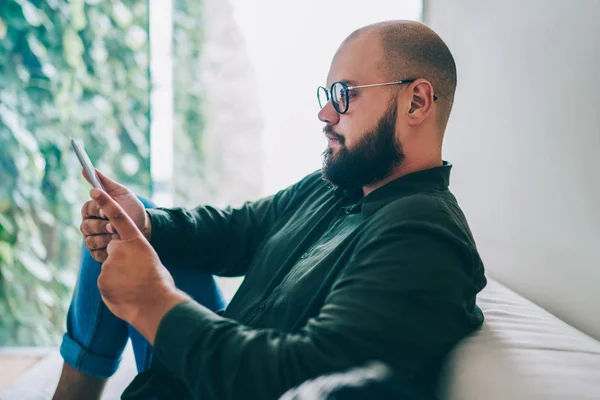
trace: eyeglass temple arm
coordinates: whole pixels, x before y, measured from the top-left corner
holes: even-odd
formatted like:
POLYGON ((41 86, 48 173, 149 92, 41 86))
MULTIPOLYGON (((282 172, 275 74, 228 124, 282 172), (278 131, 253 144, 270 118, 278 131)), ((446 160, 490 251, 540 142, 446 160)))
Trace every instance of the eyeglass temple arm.
MULTIPOLYGON (((348 86, 347 89, 350 90, 358 88, 363 88, 374 87, 390 85, 408 83, 414 82, 416 80, 413 79, 409 80, 403 80, 394 82, 375 84, 362 85, 352 86, 348 86)), ((435 102, 438 98, 435 94, 433 97, 435 102)))
POLYGON ((402 80, 400 81, 393 82, 374 84, 362 85, 352 86, 348 86, 348 90, 359 88, 373 87, 390 85, 407 83, 414 82, 414 80, 402 80))

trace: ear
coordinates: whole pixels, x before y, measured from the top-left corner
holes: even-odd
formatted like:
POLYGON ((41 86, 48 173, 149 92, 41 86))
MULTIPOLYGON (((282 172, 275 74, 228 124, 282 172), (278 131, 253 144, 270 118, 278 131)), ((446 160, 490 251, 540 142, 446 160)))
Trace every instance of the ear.
POLYGON ((433 110, 434 102, 434 94, 433 87, 430 82, 424 79, 417 79, 408 88, 412 97, 408 114, 408 126, 415 127, 419 125, 429 117, 433 110))

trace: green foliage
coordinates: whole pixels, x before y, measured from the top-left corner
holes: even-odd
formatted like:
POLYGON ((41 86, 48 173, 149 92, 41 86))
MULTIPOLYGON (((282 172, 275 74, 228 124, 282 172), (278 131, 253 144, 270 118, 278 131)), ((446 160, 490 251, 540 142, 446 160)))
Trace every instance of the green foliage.
POLYGON ((44 0, 0 0, 0 144, 0 345, 55 344, 64 330, 64 318, 76 279, 81 244, 79 208, 87 198, 88 185, 80 175, 81 169, 70 148, 70 138, 81 138, 97 167, 142 195, 148 195, 150 186, 149 159, 149 93, 148 8, 146 0, 44 0))
POLYGON ((174 135, 175 169, 178 173, 173 182, 173 187, 178 204, 193 203, 197 200, 189 191, 190 177, 194 180, 194 185, 201 185, 205 193, 210 188, 203 183, 207 169, 206 160, 207 156, 204 148, 205 134, 205 124, 206 117, 203 113, 204 90, 199 77, 203 69, 201 57, 204 43, 204 32, 202 24, 204 18, 203 7, 203 2, 198 0, 173 0, 173 53, 175 62, 173 67, 174 71, 173 83, 174 101, 174 135))

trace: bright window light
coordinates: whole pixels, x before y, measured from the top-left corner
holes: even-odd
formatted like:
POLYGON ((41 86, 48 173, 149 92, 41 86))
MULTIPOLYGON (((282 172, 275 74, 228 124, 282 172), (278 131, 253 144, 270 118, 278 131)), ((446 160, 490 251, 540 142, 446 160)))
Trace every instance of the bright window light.
POLYGON ((322 152, 327 145, 322 132, 323 125, 317 118, 318 107, 316 96, 316 87, 325 83, 332 57, 342 40, 355 29, 374 22, 396 19, 422 20, 422 0, 406 0, 399 2, 384 0, 357 1, 347 0, 307 0, 295 2, 276 0, 233 0, 235 16, 246 42, 249 56, 257 71, 260 104, 265 122, 263 137, 264 148, 263 167, 265 175, 264 194, 270 194, 295 182, 311 172, 321 167, 322 152), (293 96, 286 95, 282 102, 282 93, 291 91, 293 96))

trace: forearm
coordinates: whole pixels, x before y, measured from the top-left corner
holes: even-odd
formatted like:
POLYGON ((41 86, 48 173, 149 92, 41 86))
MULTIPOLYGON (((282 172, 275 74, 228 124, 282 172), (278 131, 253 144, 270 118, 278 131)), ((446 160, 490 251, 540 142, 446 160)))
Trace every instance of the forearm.
POLYGON ((217 275, 240 276, 244 274, 261 239, 265 228, 270 221, 254 217, 252 210, 244 209, 231 209, 221 210, 206 206, 193 209, 155 209, 147 210, 150 221, 150 238, 151 243, 159 255, 163 264, 173 264, 185 266, 197 266, 217 275))
POLYGON ((293 335, 274 330, 254 330, 228 319, 222 318, 195 302, 186 302, 175 307, 167 314, 160 326, 155 344, 155 357, 180 379, 185 383, 193 398, 201 398, 206 400, 257 398, 277 398, 288 389, 310 378, 329 372, 344 369, 352 365, 351 361, 355 355, 350 348, 345 351, 335 351, 335 340, 322 338, 324 345, 330 350, 325 352, 319 349, 312 337, 305 335, 293 335), (185 348, 176 344, 189 343, 185 348))

